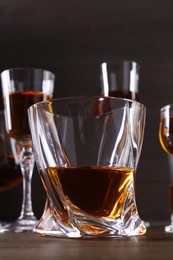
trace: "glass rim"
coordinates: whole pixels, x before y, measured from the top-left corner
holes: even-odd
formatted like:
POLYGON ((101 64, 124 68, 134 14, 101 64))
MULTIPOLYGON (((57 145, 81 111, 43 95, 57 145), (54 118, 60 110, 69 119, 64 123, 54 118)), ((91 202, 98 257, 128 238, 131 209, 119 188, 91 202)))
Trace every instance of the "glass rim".
POLYGON ((172 107, 173 109, 173 103, 169 104, 168 104, 160 108, 161 112, 162 111, 166 109, 168 109, 172 107))
POLYGON ((146 110, 146 106, 143 104, 135 100, 133 100, 125 98, 118 97, 106 96, 94 95, 92 96, 70 96, 66 97, 54 98, 50 100, 44 101, 39 102, 32 105, 27 109, 29 109, 33 107, 39 107, 49 103, 51 103, 59 101, 78 100, 91 99, 97 99, 95 98, 102 100, 100 99, 114 100, 118 100, 131 103, 131 104, 135 104, 139 107, 140 107, 144 110, 146 110))
POLYGON ((1 72, 0 71, 0 75, 1 75, 6 72, 19 71, 28 71, 26 70, 30 71, 45 72, 49 73, 53 77, 55 78, 55 74, 51 71, 50 70, 38 67, 13 67, 15 68, 10 68, 6 69, 1 72))
POLYGON ((123 64, 125 62, 132 63, 130 64, 135 63, 136 64, 138 69, 140 68, 140 64, 135 60, 125 59, 124 60, 120 59, 115 59, 117 60, 109 60, 101 62, 100 66, 101 65, 102 66, 104 64, 110 65, 114 65, 123 64))

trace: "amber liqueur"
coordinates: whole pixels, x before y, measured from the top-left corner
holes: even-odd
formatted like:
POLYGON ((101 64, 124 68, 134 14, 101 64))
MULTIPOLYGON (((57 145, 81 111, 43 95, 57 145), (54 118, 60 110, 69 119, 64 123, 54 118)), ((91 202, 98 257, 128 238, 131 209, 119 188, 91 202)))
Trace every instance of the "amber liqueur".
POLYGON ((47 190, 52 198, 57 198, 57 200, 54 199, 54 203, 57 209, 60 204, 60 200, 58 190, 59 188, 62 191, 69 205, 85 212, 94 216, 109 218, 113 218, 117 217, 121 214, 125 199, 127 195, 130 184, 133 182, 133 170, 126 168, 104 167, 95 166, 97 167, 54 167, 45 169, 42 173, 42 179, 47 190))
POLYGON ((51 96, 42 92, 28 91, 18 91, 16 92, 12 92, 8 95, 4 95, 4 101, 6 104, 6 110, 10 111, 11 112, 6 115, 8 116, 8 120, 10 123, 8 127, 8 135, 13 138, 17 140, 30 139, 30 130, 29 126, 28 119, 27 109, 32 105, 38 102, 51 99, 51 96))
POLYGON ((166 118, 162 118, 161 122, 160 123, 159 132, 159 136, 160 142, 163 148, 169 155, 173 155, 173 119, 172 115, 169 119, 169 125, 167 126, 166 122, 166 118))
MULTIPOLYGON (((167 122, 166 118, 163 117, 161 120, 159 130, 159 136, 160 142, 163 148, 169 155, 173 156, 173 116, 170 116, 169 119, 169 125, 167 122)), ((171 212, 173 215, 173 184, 172 182, 169 186, 169 193, 171 205, 171 212)))

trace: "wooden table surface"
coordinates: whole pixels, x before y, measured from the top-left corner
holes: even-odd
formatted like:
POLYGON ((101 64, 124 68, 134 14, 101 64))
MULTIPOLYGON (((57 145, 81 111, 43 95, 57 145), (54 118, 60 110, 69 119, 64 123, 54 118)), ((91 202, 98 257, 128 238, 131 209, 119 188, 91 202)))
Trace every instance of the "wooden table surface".
POLYGON ((139 237, 112 239, 92 239, 88 240, 80 239, 64 239, 49 237, 42 237, 33 233, 1 234, 0 237, 0 259, 6 260, 15 259, 28 259, 32 260, 37 259, 64 259, 62 260, 71 259, 79 259, 83 260, 88 259, 94 260, 99 259, 120 259, 118 260, 125 259, 137 260, 148 259, 165 259, 163 260, 173 259, 173 234, 164 233, 164 226, 151 226, 147 231, 146 235, 139 237))

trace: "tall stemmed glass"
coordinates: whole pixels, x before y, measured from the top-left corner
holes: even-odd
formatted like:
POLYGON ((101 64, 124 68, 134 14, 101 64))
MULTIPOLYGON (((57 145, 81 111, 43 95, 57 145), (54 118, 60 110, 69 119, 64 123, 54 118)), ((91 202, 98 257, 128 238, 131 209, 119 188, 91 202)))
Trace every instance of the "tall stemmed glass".
MULTIPOLYGON (((101 93, 99 93, 103 96, 107 96, 125 98, 140 102, 139 85, 139 78, 140 66, 136 61, 130 60, 115 60, 113 61, 103 62, 100 66, 100 73, 101 93)), ((145 221, 145 224, 148 228, 151 224, 147 221, 145 221)), ((131 119, 133 123, 135 122, 133 116, 131 119)), ((134 138, 136 138, 136 132, 133 133, 134 138)), ((135 172, 137 171, 137 167, 136 167, 135 172)), ((138 162, 137 161, 136 166, 137 166, 138 162)), ((140 140, 137 141, 140 143, 140 140)))
POLYGON ((20 156, 20 165, 23 177, 23 199, 21 213, 18 219, 14 223, 7 225, 3 226, 0 230, 1 233, 8 232, 20 232, 31 231, 34 227, 38 221, 34 215, 32 208, 31 191, 31 182, 34 165, 35 162, 32 148, 32 144, 29 126, 28 121, 27 109, 32 105, 38 102, 51 99, 53 94, 55 75, 49 71, 41 69, 33 68, 14 68, 3 71, 1 74, 2 88, 4 104, 4 109, 6 125, 6 129, 9 137, 13 138, 20 142, 22 148, 20 156))
MULTIPOLYGON (((128 99, 140 102, 139 99, 139 71, 140 67, 138 63, 134 61, 130 60, 116 60, 118 61, 113 61, 103 62, 100 66, 100 87, 101 85, 100 93, 102 96, 106 96, 122 98, 128 99)), ((136 139, 136 128, 134 126, 132 129, 132 132, 134 128, 135 130, 132 134, 133 134, 133 138, 136 139)), ((131 118, 131 119, 134 125, 135 120, 134 119, 135 115, 134 114, 131 118)), ((136 142, 140 144, 141 140, 139 139, 140 140, 135 140, 136 142)), ((137 147, 139 151, 141 149, 140 145, 137 147)), ((148 221, 146 225, 149 225, 148 221)), ((138 163, 137 161, 136 165, 136 167, 138 163)), ((135 171, 137 170, 136 168, 135 171)))
MULTIPOLYGON (((160 117, 159 134, 159 138, 162 148, 171 156, 173 156, 173 104, 170 104, 165 106, 160 109, 160 117)), ((170 192, 171 206, 171 225, 169 225, 165 227, 165 231, 168 232, 173 233, 173 191, 173 178, 171 178, 171 183, 169 187, 170 192)))

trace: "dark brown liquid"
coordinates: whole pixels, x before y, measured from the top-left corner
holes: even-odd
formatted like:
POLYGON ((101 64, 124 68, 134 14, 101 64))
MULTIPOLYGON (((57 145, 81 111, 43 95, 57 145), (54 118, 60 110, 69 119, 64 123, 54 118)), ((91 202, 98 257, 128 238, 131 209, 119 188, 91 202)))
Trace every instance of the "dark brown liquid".
POLYGON ((129 169, 125 168, 101 167, 79 167, 75 168, 71 167, 67 168, 59 167, 61 168, 49 168, 45 169, 42 173, 42 179, 47 190, 50 194, 54 201, 55 205, 57 209, 56 203, 60 204, 60 200, 57 187, 59 187, 64 194, 69 204, 73 207, 77 208, 95 216, 113 218, 117 217, 121 214, 124 201, 128 191, 130 183, 133 182, 133 171, 129 169))
POLYGON ((118 91, 111 91, 109 92, 109 96, 118 97, 125 98, 137 101, 139 101, 139 94, 136 92, 126 91, 128 92, 124 91, 116 90, 118 91))
POLYGON ((28 118, 27 109, 32 105, 36 103, 41 101, 50 99, 52 97, 48 95, 41 92, 27 91, 23 92, 18 91, 20 92, 13 92, 8 95, 4 96, 4 99, 6 107, 6 111, 10 111, 6 114, 8 118, 8 123, 7 127, 9 137, 11 137, 17 140, 23 141, 28 140, 30 140, 30 131, 28 122, 28 118))
POLYGON ((120 90, 116 90, 114 91, 109 91, 109 96, 116 97, 124 98, 134 100, 139 102, 139 94, 138 92, 126 91, 120 90))
POLYGON ((173 156, 173 117, 170 117, 168 126, 166 123, 166 119, 164 118, 161 120, 159 130, 159 139, 161 144, 163 148, 168 154, 173 156))
POLYGON ((6 158, 0 158, 0 192, 10 189, 17 186, 22 183, 22 174, 20 168, 20 166, 15 164, 14 158, 13 157, 10 157, 6 158))

